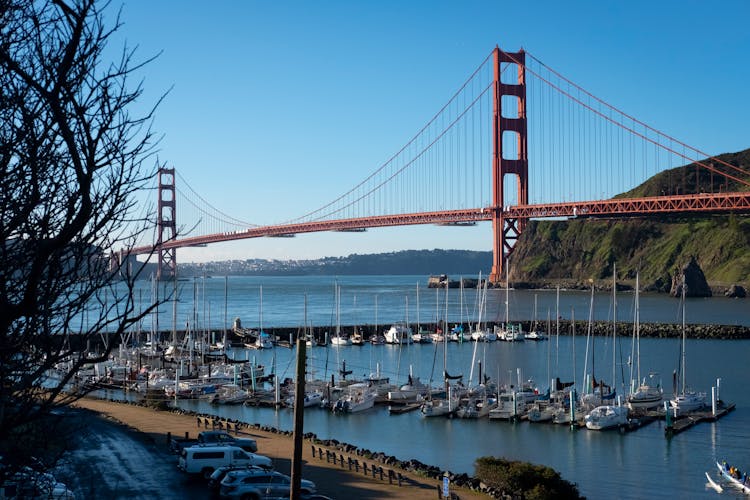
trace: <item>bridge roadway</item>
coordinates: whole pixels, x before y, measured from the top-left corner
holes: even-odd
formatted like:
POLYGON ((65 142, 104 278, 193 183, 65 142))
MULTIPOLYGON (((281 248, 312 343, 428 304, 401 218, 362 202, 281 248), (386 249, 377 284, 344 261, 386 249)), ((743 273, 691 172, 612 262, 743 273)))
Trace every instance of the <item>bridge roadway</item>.
MULTIPOLYGON (((750 192, 727 193, 637 198, 509 206, 502 210, 502 218, 510 220, 538 218, 577 217, 616 217, 623 218, 648 215, 690 213, 718 214, 723 213, 750 213, 750 192)), ((163 249, 197 246, 220 242, 263 237, 281 237, 304 233, 328 231, 350 231, 368 228, 407 225, 468 223, 491 220, 494 209, 490 207, 457 210, 376 216, 253 227, 235 231, 174 239, 162 244, 163 249)), ((146 254, 154 251, 154 246, 141 246, 130 250, 129 254, 146 254)))

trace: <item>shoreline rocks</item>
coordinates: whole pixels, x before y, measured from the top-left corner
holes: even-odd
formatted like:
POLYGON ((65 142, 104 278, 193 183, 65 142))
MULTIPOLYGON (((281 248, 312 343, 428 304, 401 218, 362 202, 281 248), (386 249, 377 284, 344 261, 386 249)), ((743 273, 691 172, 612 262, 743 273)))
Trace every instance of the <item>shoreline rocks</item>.
POLYGON ((683 284, 685 287, 685 297, 711 297, 712 293, 704 274, 697 262, 695 256, 691 256, 690 261, 674 274, 670 291, 670 295, 677 298, 683 294, 683 284))

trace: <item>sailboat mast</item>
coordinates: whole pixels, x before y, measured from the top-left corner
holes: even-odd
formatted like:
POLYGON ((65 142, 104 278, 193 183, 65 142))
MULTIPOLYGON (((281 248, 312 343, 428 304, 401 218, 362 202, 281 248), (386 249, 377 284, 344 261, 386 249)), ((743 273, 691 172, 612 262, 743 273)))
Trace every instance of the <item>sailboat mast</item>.
POLYGON ((417 312, 416 316, 417 328, 417 333, 421 335, 420 320, 420 313, 419 292, 419 282, 417 282, 416 289, 416 307, 417 312))
POLYGON ((509 271, 508 267, 509 265, 509 261, 510 260, 506 259, 506 295, 505 306, 505 310, 506 332, 509 327, 509 271))
POLYGON ((617 318, 616 288, 616 264, 613 263, 613 344, 612 348, 613 352, 613 368, 612 387, 614 391, 616 387, 615 381, 616 379, 616 340, 617 318))
POLYGON ((224 322, 222 344, 223 342, 223 351, 226 355, 227 347, 227 338, 228 304, 228 275, 225 275, 224 300, 224 322))
POLYGON ((559 283, 556 288, 556 355, 555 372, 559 377, 559 325, 560 321, 559 308, 559 300, 560 288, 559 283))
POLYGON ((683 275, 681 296, 682 302, 682 349, 681 358, 682 378, 682 393, 684 396, 686 389, 686 354, 685 350, 686 344, 686 326, 685 319, 686 299, 685 301, 686 293, 686 283, 684 273, 683 275))
POLYGON ((446 397, 450 398, 449 387, 449 382, 447 376, 447 361, 448 327, 448 292, 449 288, 446 284, 445 293, 445 312, 444 345, 444 383, 445 387, 446 397))
POLYGON ((575 322, 574 309, 575 308, 571 307, 571 321, 572 331, 571 329, 572 337, 572 354, 573 376, 573 387, 575 392, 576 386, 576 368, 575 345, 575 322))
POLYGON ((587 378, 587 370, 589 347, 591 347, 592 359, 592 376, 594 373, 594 346, 593 323, 594 290, 594 285, 592 280, 588 322, 587 333, 586 348, 584 360, 584 370, 583 375, 584 393, 588 393, 591 386, 586 382, 587 378))
POLYGON ((336 282, 335 289, 335 294, 336 316, 336 324, 335 333, 337 338, 340 337, 340 287, 336 282))
POLYGON ((636 351, 637 361, 636 359, 637 367, 637 379, 640 384, 641 377, 640 354, 640 323, 639 300, 639 272, 636 275, 636 288, 635 293, 636 307, 635 311, 636 327, 636 351))

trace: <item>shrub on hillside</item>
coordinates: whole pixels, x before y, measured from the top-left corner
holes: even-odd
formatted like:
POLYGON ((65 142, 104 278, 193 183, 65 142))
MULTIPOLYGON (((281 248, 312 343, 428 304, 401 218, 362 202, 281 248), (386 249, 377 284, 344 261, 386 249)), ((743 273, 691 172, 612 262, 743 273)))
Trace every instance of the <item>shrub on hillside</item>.
POLYGON ((578 499, 583 498, 578 491, 576 485, 563 479, 558 472, 549 467, 494 457, 479 457, 475 463, 475 476, 488 486, 500 491, 513 498, 533 500, 554 499, 578 499))

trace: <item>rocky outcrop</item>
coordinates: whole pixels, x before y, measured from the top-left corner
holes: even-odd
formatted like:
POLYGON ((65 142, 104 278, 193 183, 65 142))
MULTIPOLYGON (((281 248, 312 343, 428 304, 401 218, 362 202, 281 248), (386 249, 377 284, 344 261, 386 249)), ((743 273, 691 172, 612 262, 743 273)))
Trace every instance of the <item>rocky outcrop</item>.
POLYGON ((726 297, 735 298, 745 298, 747 294, 745 289, 742 285, 733 284, 729 288, 724 294, 726 297))
POLYGON ((672 279, 672 286, 670 291, 670 295, 676 297, 681 296, 683 283, 684 283, 686 288, 685 293, 686 297, 711 297, 712 293, 704 274, 693 255, 690 260, 682 269, 675 273, 672 279))

